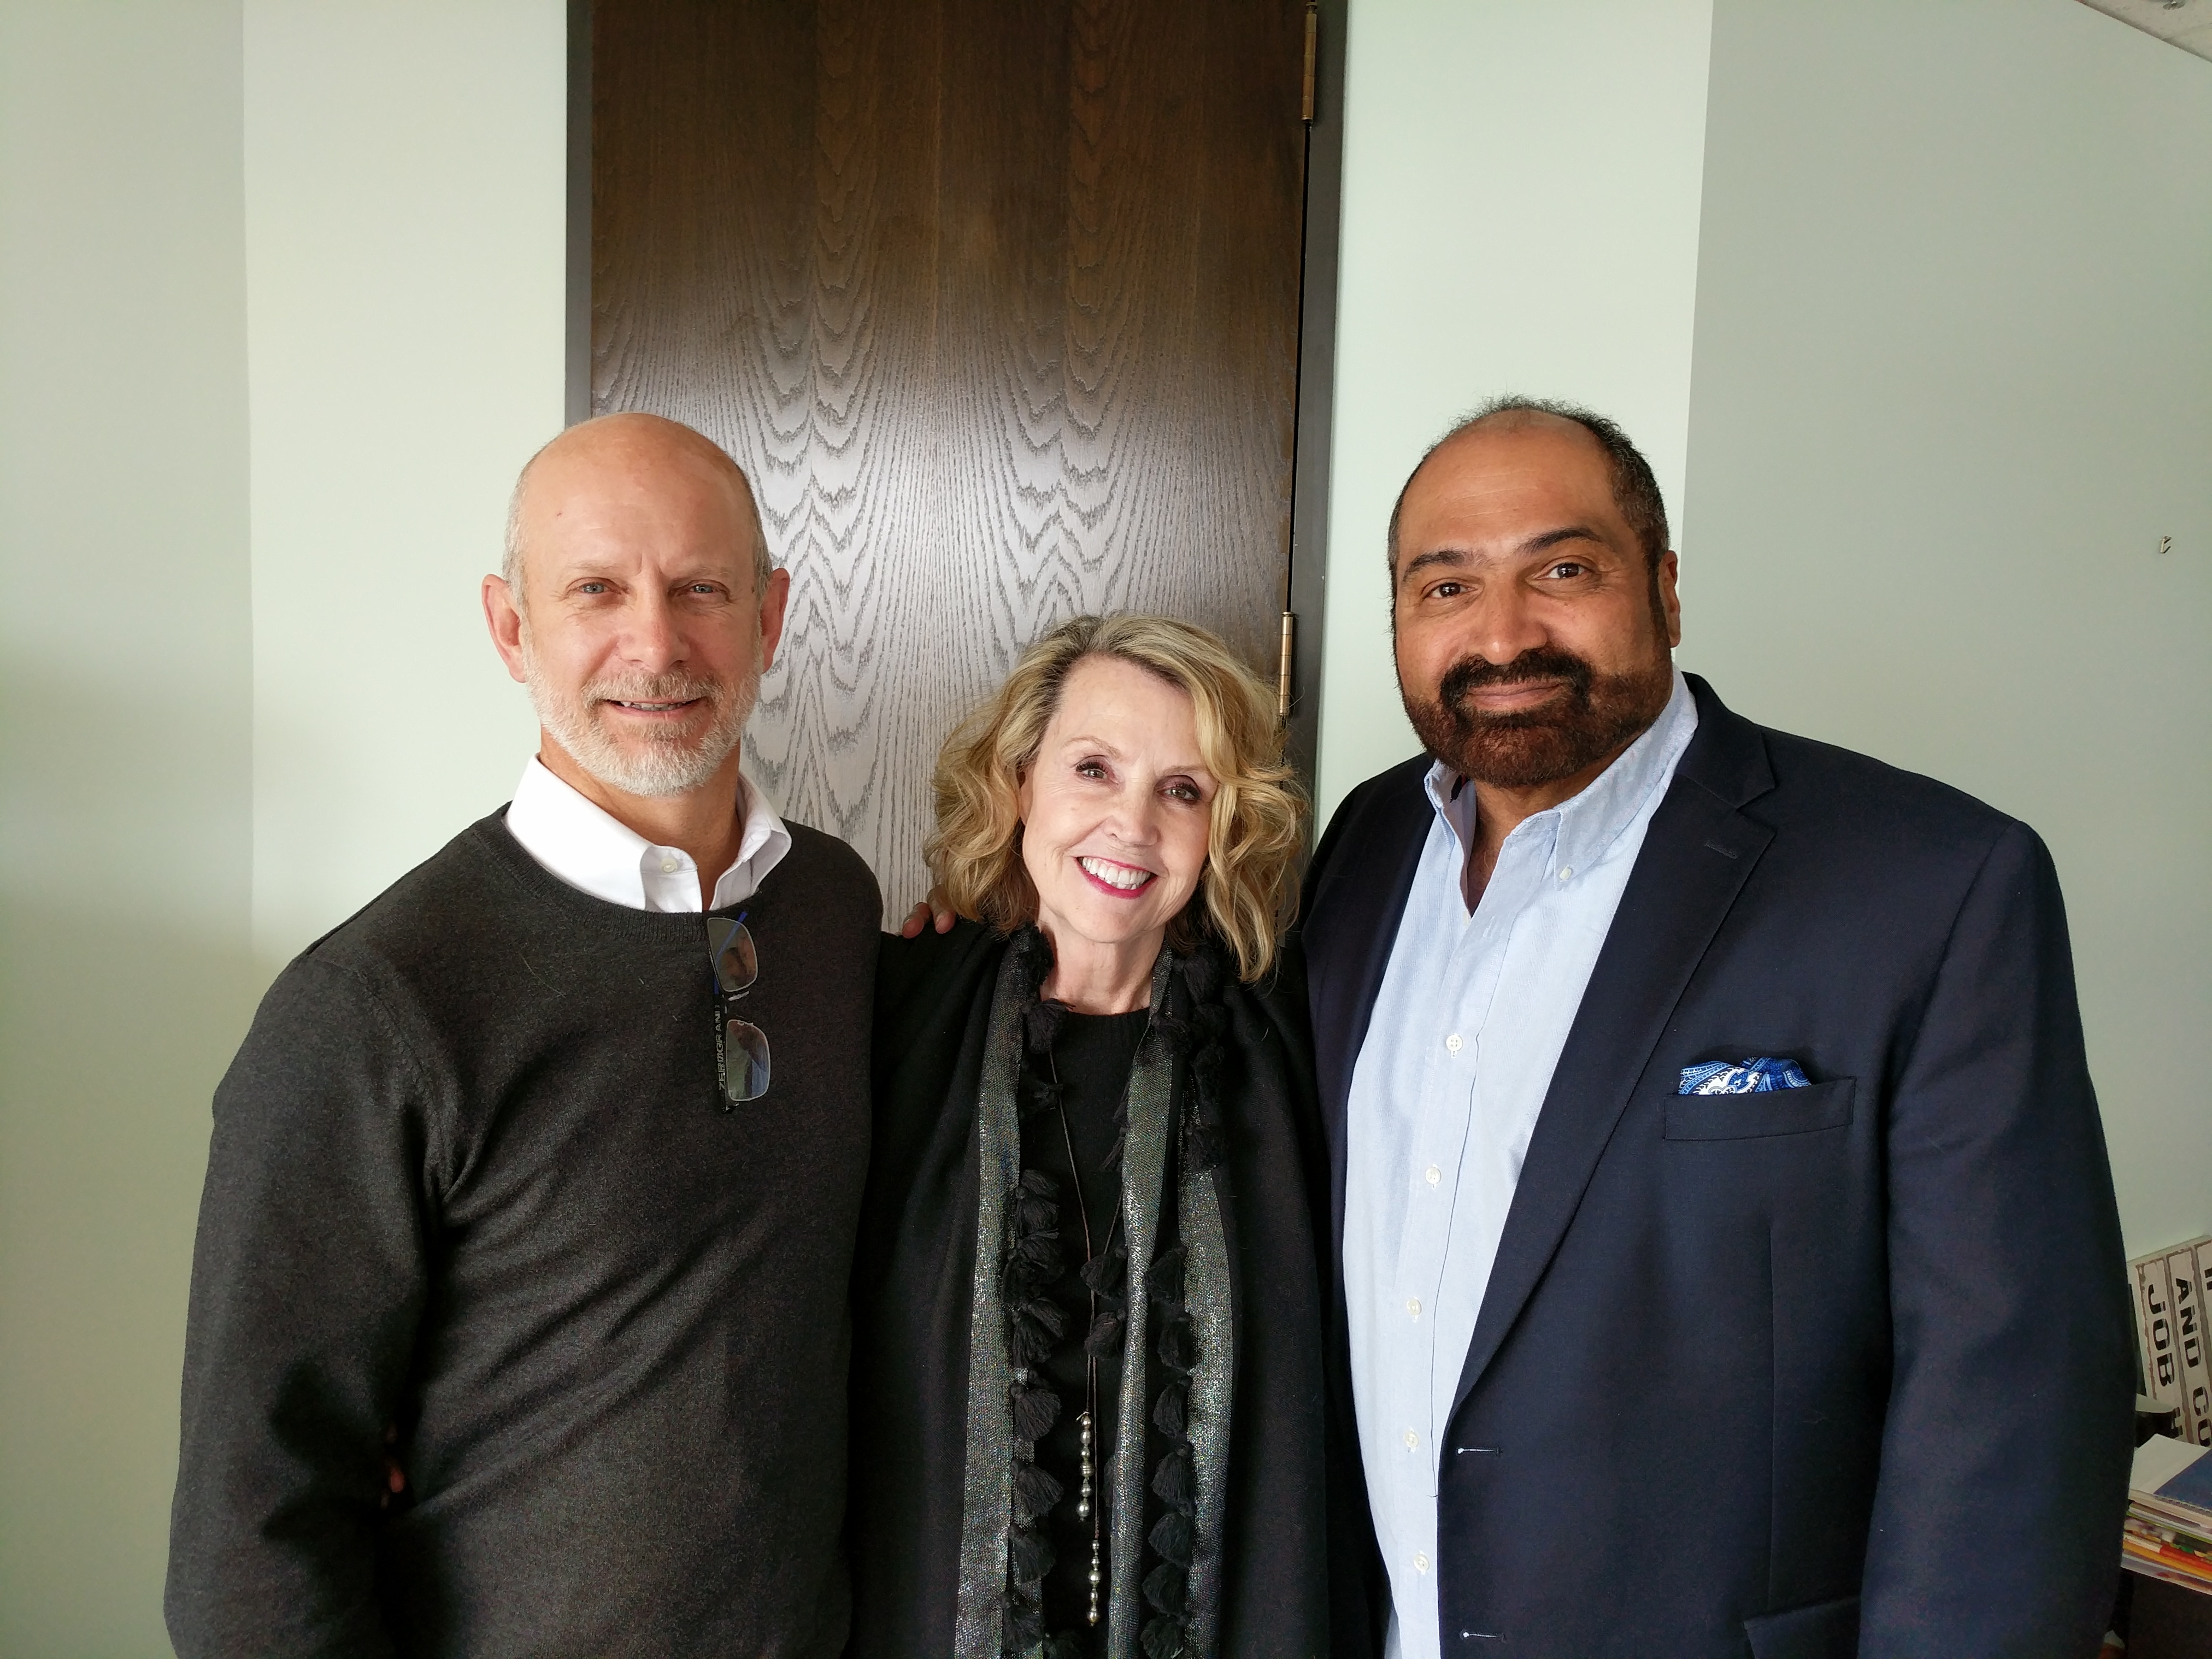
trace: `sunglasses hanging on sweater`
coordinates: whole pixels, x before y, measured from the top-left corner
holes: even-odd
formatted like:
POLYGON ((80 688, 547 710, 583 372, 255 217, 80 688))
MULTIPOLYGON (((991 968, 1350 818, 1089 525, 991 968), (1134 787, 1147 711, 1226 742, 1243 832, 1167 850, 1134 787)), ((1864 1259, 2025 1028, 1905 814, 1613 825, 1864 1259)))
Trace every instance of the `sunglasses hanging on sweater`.
POLYGON ((736 1016, 735 1004, 755 982, 758 969, 757 949, 741 913, 735 920, 709 915, 706 920, 708 949, 714 975, 717 1068, 722 1091, 721 1110, 728 1112, 733 1105, 764 1097, 770 1079, 770 1055, 768 1037, 755 1025, 736 1016))

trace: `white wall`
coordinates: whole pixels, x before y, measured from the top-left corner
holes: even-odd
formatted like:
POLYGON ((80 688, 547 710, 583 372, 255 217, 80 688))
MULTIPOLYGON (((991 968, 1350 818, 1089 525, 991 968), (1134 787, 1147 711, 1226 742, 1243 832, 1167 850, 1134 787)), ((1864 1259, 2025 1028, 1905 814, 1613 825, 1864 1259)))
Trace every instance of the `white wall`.
POLYGON ((493 656, 477 609, 477 582, 497 565, 507 488, 523 460, 562 424, 567 12, 562 0, 249 0, 245 9, 246 211, 251 377, 254 715, 254 944, 265 970, 273 969, 507 797, 536 740, 527 702, 493 656))
POLYGON ((13 0, 0 7, 0 1651, 15 1659, 164 1653, 160 1611, 190 1249, 208 1135, 208 1096, 242 1032, 256 989, 246 957, 252 842, 240 6, 235 0, 13 0))
POLYGON ((1402 713, 1390 657, 1384 537, 1390 506, 1416 458, 1456 416, 1486 397, 1507 391, 1581 401, 1621 421, 1649 454, 1670 506, 1680 502, 1686 443, 1711 0, 1607 0, 1469 4, 1464 0, 1354 0, 1347 51, 1341 272, 1316 808, 1322 823, 1351 786, 1419 749, 1402 713))
POLYGON ((2212 1000, 2212 65, 2068 0, 1867 0, 1820 7, 1716 0, 1684 556, 1685 661, 1752 718, 1851 746, 1954 783, 2035 825, 2052 848, 2068 898, 2088 1037, 2129 1239, 2141 1250, 2212 1227, 2212 1160, 2202 1036, 2212 1000))

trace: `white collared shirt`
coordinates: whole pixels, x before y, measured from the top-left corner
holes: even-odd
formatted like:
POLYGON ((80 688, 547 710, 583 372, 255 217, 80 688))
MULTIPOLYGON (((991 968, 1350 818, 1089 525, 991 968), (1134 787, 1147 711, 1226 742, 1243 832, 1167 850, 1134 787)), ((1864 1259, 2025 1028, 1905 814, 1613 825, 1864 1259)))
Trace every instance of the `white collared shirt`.
POLYGON ((1556 1066, 1649 826, 1697 726, 1697 707, 1679 671, 1665 711, 1595 780, 1571 800, 1525 819, 1509 834, 1472 915, 1461 881, 1477 827, 1475 792, 1439 763, 1425 781, 1435 811, 1350 1085, 1343 1261, 1356 1414, 1372 1516, 1392 1587, 1387 1659, 1438 1659, 1437 1498, 1441 1444, 1523 1161, 1556 1066))
MULTIPOLYGON (((506 816, 507 827, 521 846, 547 871, 578 890, 633 909, 665 913, 702 911, 698 866, 683 849, 650 843, 550 771, 535 756, 526 764, 506 816)), ((792 847, 792 836, 758 786, 739 775, 744 826, 736 860, 716 882, 712 908, 721 908, 750 897, 792 847)))

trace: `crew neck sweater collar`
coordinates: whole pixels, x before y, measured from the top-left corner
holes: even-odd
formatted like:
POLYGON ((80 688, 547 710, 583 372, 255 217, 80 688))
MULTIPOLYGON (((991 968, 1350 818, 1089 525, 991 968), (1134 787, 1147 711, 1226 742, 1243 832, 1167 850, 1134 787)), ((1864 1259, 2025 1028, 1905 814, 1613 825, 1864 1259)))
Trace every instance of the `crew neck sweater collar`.
MULTIPOLYGON (((562 926, 606 929, 622 936, 643 939, 686 936, 701 927, 702 915, 700 911, 656 911, 623 904, 575 887, 539 862, 505 823, 511 809, 503 806, 465 833, 475 838, 495 866, 513 882, 519 902, 549 908, 561 918, 562 926)), ((716 914, 735 910, 755 917, 774 902, 766 894, 756 893, 744 902, 714 907, 716 914)))
MULTIPOLYGON (((570 887, 634 910, 696 913, 702 910, 698 866, 682 848, 653 844, 592 802, 533 757, 526 765, 507 814, 507 830, 539 865, 570 887)), ((738 799, 744 826, 737 857, 715 883, 711 908, 722 908, 750 898, 793 845, 790 833, 760 786, 740 774, 738 799)))

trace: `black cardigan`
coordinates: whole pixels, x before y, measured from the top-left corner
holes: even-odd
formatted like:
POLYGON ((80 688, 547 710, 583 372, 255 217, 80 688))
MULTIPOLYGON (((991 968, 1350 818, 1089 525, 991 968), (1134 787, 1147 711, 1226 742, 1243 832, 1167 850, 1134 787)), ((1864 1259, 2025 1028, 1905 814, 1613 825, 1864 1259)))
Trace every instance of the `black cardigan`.
MULTIPOLYGON (((977 1216, 976 1106, 987 1019, 1006 940, 972 923, 945 935, 885 940, 878 974, 873 1152, 856 1258, 848 1535, 855 1585, 851 1659, 900 1659, 951 1651, 955 1617, 966 1450, 969 1310, 977 1216)), ((1328 1498, 1322 1302, 1327 1175, 1312 1078, 1303 969, 1293 951, 1260 987, 1231 983, 1222 998, 1231 1019, 1224 1091, 1227 1204, 1237 1352, 1225 1531, 1221 1653, 1257 1659, 1286 1659, 1328 1651, 1328 1498)))

